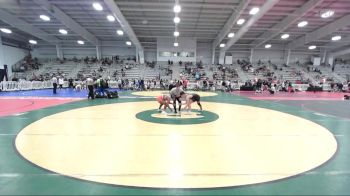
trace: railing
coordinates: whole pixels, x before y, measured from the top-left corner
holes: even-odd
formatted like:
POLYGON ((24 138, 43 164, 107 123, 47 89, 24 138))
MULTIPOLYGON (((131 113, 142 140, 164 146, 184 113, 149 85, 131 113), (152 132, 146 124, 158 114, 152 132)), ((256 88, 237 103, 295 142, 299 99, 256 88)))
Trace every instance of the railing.
MULTIPOLYGON (((0 90, 3 91, 12 91, 25 90, 29 90, 44 89, 53 88, 53 85, 51 81, 18 81, 20 82, 12 81, 3 81, 5 82, 0 82, 0 90)), ((66 80, 63 86, 65 87, 68 87, 68 83, 66 80)))
MULTIPOLYGON (((293 86, 292 84, 293 88, 298 89, 300 91, 306 91, 308 89, 309 85, 310 84, 293 84, 293 86)), ((324 84, 321 86, 323 91, 327 91, 331 90, 331 88, 330 84, 324 84)))
MULTIPOLYGON (((0 82, 0 90, 3 91, 10 91, 29 90, 44 89, 53 88, 53 85, 51 81, 18 81, 20 82, 14 81, 2 81, 4 82, 0 82)), ((299 90, 300 91, 306 91, 309 86, 309 84, 293 84, 294 88, 299 90)), ((108 84, 110 88, 118 88, 118 82, 116 81, 109 81, 108 84)), ((199 87, 197 83, 189 83, 188 85, 188 89, 199 89, 199 87)), ((331 90, 331 88, 329 84, 324 84, 321 88, 325 91, 331 90)), ((235 90, 239 90, 240 86, 244 84, 235 84, 231 87, 235 90)), ((221 85, 214 85, 217 90, 223 89, 221 85)), ((65 81, 63 87, 68 87, 68 81, 65 81)), ((74 81, 74 84, 81 84, 84 82, 78 81, 74 81)), ((157 88, 160 86, 158 85, 155 87, 157 88)), ((132 82, 129 83, 132 84, 132 82)))

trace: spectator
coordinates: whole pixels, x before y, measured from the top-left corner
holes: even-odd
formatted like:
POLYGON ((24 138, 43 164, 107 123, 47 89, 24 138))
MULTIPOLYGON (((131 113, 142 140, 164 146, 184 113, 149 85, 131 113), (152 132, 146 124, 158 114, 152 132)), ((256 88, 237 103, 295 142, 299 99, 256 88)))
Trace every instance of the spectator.
POLYGON ((93 86, 94 84, 94 80, 90 77, 88 77, 86 81, 87 86, 89 91, 88 96, 88 100, 89 98, 94 99, 94 90, 93 86))
POLYGON ((54 74, 52 79, 53 87, 53 94, 54 94, 58 93, 56 92, 57 88, 57 79, 54 74))
POLYGON ((58 81, 59 87, 59 89, 62 89, 64 84, 64 80, 63 77, 59 77, 58 81))

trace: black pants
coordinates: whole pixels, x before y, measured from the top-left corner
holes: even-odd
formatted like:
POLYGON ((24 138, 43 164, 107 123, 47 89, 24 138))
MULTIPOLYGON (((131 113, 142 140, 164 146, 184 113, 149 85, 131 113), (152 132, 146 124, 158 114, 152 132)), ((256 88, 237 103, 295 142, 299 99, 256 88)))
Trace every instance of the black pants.
POLYGON ((173 101, 174 112, 177 113, 176 106, 176 100, 179 104, 179 111, 181 111, 181 102, 180 97, 172 97, 173 101))
POLYGON ((88 93, 88 98, 92 97, 91 98, 91 99, 95 99, 94 98, 93 85, 88 85, 89 95, 88 93))
POLYGON ((56 94, 57 87, 57 83, 53 83, 53 94, 56 94))

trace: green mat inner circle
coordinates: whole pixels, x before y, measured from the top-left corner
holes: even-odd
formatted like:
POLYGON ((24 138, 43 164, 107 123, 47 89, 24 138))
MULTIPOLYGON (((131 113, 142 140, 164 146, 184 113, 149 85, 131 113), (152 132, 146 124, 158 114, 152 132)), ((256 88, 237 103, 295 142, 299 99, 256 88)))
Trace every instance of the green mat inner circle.
POLYGON ((152 110, 147 110, 136 114, 136 118, 145 121, 154 123, 167 124, 181 125, 200 124, 212 122, 218 119, 219 117, 220 116, 212 112, 206 111, 192 110, 192 112, 198 112, 200 117, 198 118, 181 118, 181 115, 186 115, 186 112, 180 112, 182 113, 176 115, 172 113, 166 114, 162 114, 164 115, 168 115, 167 118, 160 118, 154 117, 151 115, 158 113, 159 113, 159 111, 154 109, 152 110))

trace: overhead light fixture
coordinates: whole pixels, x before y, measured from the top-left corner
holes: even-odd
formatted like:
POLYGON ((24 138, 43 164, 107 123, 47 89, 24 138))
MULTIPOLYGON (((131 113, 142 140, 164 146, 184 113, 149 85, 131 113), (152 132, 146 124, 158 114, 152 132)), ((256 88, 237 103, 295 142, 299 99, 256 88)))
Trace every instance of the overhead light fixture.
POLYGON ((174 34, 175 37, 177 37, 181 34, 177 31, 175 31, 174 34))
POLYGON ((181 11, 181 6, 177 4, 176 4, 173 9, 175 13, 180 13, 181 11))
POLYGON ((315 45, 312 45, 308 47, 309 50, 313 50, 317 48, 316 47, 315 45))
POLYGON ((92 4, 93 8, 98 11, 102 11, 103 9, 103 8, 100 3, 95 2, 95 3, 92 4))
POLYGON ((59 31, 60 33, 65 35, 68 34, 67 30, 63 29, 59 29, 59 31))
POLYGON ((223 43, 221 44, 220 45, 221 48, 225 47, 225 44, 223 43))
POLYGON ((245 20, 246 19, 239 19, 237 22, 238 25, 240 25, 244 24, 245 20))
POLYGON ((234 37, 235 34, 233 33, 229 33, 228 36, 230 38, 234 37))
POLYGON ((41 15, 38 17, 44 21, 50 21, 50 17, 46 15, 41 15))
POLYGON ((283 34, 281 37, 281 39, 285 39, 289 38, 290 35, 288 34, 283 34))
POLYGON ((266 44, 265 47, 266 49, 271 48, 272 45, 270 44, 266 44))
POLYGON ((107 17, 106 17, 108 21, 113 22, 115 21, 115 17, 111 15, 107 15, 107 17))
POLYGON ((338 36, 334 36, 330 39, 333 41, 336 41, 341 40, 341 36, 337 35, 338 36))
POLYGON ((174 45, 174 47, 178 47, 179 44, 177 43, 179 42, 175 42, 174 45))
POLYGON ((328 11, 321 12, 321 17, 324 18, 328 18, 334 15, 334 11, 332 10, 326 10, 328 11))
POLYGON ((0 32, 1 31, 4 33, 10 34, 13 32, 9 29, 5 28, 0 28, 0 32))
POLYGON ((125 33, 121 30, 118 30, 116 31, 119 36, 121 36, 125 33))
POLYGON ((309 23, 306 21, 301 21, 303 22, 299 22, 297 26, 300 27, 304 27, 309 23))
POLYGON ((131 42, 129 40, 128 42, 127 40, 126 45, 131 46, 131 42))
POLYGON ((37 42, 36 40, 29 40, 29 43, 34 45, 38 43, 37 42))
POLYGON ((180 22, 180 18, 176 16, 177 17, 174 17, 173 21, 174 19, 174 23, 176 23, 176 24, 180 22))
POLYGON ((254 7, 250 10, 249 14, 252 15, 254 15, 258 13, 260 9, 258 7, 254 7))
POLYGON ((80 40, 78 40, 77 43, 81 45, 84 45, 84 41, 80 40))

